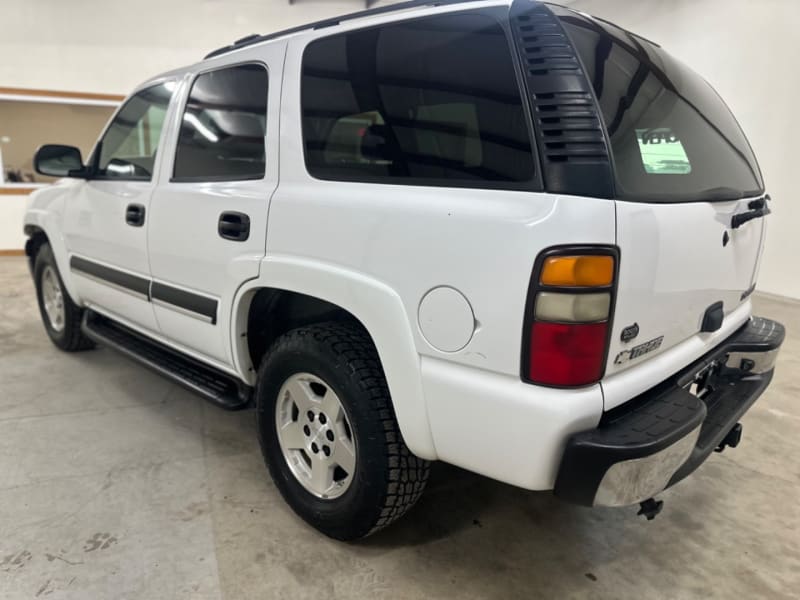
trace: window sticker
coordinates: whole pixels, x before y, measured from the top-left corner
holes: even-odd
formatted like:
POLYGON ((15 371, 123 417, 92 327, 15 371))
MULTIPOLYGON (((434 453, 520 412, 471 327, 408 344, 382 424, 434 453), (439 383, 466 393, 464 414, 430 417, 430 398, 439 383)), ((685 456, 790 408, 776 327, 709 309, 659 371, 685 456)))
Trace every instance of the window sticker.
POLYGON ((636 129, 636 134, 643 165, 646 173, 651 174, 689 174, 691 170, 691 165, 681 142, 677 135, 670 128, 654 128, 650 129, 636 129))

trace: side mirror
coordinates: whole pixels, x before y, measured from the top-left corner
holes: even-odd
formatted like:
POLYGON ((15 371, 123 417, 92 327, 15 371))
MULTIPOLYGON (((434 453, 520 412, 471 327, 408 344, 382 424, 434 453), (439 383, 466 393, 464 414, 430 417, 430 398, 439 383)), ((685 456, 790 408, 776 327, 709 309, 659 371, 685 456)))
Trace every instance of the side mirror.
POLYGON ((76 147, 56 144, 47 144, 39 148, 35 154, 33 163, 36 171, 43 175, 54 177, 86 177, 87 171, 83 164, 80 150, 76 147))

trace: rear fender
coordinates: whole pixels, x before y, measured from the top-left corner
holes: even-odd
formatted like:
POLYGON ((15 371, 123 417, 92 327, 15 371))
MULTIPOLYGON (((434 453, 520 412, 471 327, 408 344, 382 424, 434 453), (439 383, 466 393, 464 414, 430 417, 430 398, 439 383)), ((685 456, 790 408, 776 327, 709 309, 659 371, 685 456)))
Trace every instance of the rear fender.
POLYGON ((249 306, 255 290, 268 287, 306 294, 334 304, 348 311, 358 319, 370 335, 376 346, 388 384, 398 422, 405 441, 410 450, 419 457, 432 460, 437 458, 431 434, 421 380, 420 361, 408 319, 399 295, 385 284, 359 273, 338 266, 303 258, 273 255, 262 260, 259 278, 249 281, 237 291, 231 325, 234 363, 241 377, 252 386, 255 382, 255 366, 250 364, 248 345, 245 336, 249 306))

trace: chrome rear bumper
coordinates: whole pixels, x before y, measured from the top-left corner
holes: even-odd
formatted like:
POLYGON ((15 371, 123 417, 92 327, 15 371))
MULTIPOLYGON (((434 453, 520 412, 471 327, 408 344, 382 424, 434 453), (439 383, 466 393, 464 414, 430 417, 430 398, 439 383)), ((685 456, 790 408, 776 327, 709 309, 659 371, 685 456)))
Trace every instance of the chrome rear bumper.
POLYGON ((573 435, 568 441, 559 470, 554 491, 561 499, 587 506, 622 506, 642 502, 681 480, 695 470, 726 437, 771 381, 778 352, 785 336, 782 324, 764 318, 754 318, 708 354, 668 380, 629 402, 605 414, 598 428, 573 435))

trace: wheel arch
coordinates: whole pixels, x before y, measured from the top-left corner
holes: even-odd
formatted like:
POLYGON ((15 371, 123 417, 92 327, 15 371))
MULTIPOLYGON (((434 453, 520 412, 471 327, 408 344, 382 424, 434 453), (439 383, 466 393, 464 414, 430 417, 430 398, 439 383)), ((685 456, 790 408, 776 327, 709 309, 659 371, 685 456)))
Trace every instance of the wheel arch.
POLYGON ((270 342, 286 331, 300 325, 329 320, 352 321, 364 329, 376 347, 387 381, 399 426, 409 449, 419 457, 431 460, 436 458, 423 391, 419 359, 409 321, 400 297, 392 288, 373 278, 341 267, 303 258, 272 256, 262 261, 259 278, 247 282, 239 289, 234 300, 231 326, 233 355, 236 368, 247 383, 254 384, 258 365, 252 362, 260 359, 270 342), (258 335, 266 335, 259 341, 258 335))
POLYGON ((29 268, 32 276, 34 271, 36 257, 42 245, 46 243, 50 246, 62 281, 70 296, 76 303, 80 303, 78 294, 73 281, 69 267, 69 253, 63 237, 59 232, 59 223, 55 222, 55 216, 48 211, 28 211, 25 216, 23 231, 28 237, 25 244, 25 253, 28 260, 29 268))
POLYGON ((48 236, 42 228, 36 225, 26 224, 24 227, 24 232, 28 237, 25 244, 25 254, 28 260, 29 270, 33 273, 36 257, 41 247, 45 243, 50 243, 48 236))
POLYGON ((350 312, 337 305, 322 299, 298 292, 272 287, 254 288, 250 293, 245 337, 251 367, 256 371, 267 351, 278 338, 292 329, 306 325, 328 321, 350 322, 366 330, 362 323, 350 312))
MULTIPOLYGON (((79 179, 63 180, 55 184, 35 191, 28 196, 23 223, 24 231, 29 237, 36 239, 29 248, 38 252, 42 241, 46 239, 51 248, 63 283, 72 299, 76 304, 81 305, 81 300, 73 280, 69 265, 70 256, 64 229, 65 213, 68 200, 76 194, 85 182, 79 179)), ((35 254, 28 254, 30 260, 35 260, 35 254)), ((29 247, 30 239, 26 245, 26 252, 29 247)))

